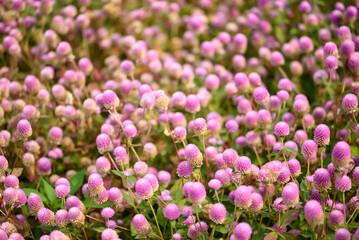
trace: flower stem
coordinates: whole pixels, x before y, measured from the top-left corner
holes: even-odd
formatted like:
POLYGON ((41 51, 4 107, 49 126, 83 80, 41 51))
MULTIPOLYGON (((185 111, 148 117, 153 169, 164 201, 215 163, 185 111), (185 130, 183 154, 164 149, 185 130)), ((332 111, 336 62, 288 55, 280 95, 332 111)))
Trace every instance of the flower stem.
POLYGON ((157 218, 157 217, 153 208, 151 201, 149 201, 149 204, 155 219, 156 224, 161 237, 163 240, 163 236, 161 231, 159 225, 157 218))

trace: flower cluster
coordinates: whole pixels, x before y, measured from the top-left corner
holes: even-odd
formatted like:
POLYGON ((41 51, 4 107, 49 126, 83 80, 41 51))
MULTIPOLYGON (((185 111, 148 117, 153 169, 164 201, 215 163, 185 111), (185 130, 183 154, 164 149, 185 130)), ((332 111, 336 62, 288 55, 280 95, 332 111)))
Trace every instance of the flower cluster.
POLYGON ((262 239, 314 239, 359 240, 359 141, 358 106, 359 84, 359 4, 337 2, 286 0, 229 1, 105 0, 0 0, 0 239, 18 240, 25 239, 55 240, 86 239, 116 240, 125 239, 208 239, 239 240, 262 239))

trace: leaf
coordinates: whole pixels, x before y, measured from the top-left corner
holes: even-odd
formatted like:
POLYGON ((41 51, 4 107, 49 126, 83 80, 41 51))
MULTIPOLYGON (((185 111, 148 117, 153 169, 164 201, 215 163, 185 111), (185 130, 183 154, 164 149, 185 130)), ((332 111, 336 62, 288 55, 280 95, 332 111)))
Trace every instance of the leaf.
POLYGON ((289 152, 296 153, 298 152, 293 149, 288 147, 283 147, 283 149, 289 152))
POLYGON ((283 30, 279 27, 276 27, 275 30, 275 35, 278 40, 282 43, 284 42, 285 38, 285 34, 283 30))
POLYGON ((354 156, 359 156, 359 147, 357 146, 350 146, 351 151, 351 155, 354 156))
POLYGON ((25 193, 27 197, 32 193, 34 193, 40 196, 40 197, 43 202, 47 202, 48 199, 41 193, 34 189, 30 188, 22 188, 22 189, 25 193))
POLYGON ((42 179, 42 183, 44 187, 47 198, 52 202, 56 200, 55 190, 54 189, 46 180, 42 179))
POLYGON ((272 232, 268 234, 267 234, 264 239, 265 240, 274 240, 278 239, 278 234, 276 232, 272 232))
POLYGON ((271 154, 267 155, 271 157, 274 156, 279 153, 279 150, 275 150, 277 151, 273 151, 271 154))
POLYGON ((112 170, 113 173, 121 177, 121 178, 125 178, 125 174, 124 176, 123 172, 116 170, 112 170))
POLYGON ((121 192, 123 196, 126 200, 127 202, 133 206, 134 206, 133 202, 131 198, 127 193, 122 190, 121 191, 121 192))
POLYGON ((348 227, 351 228, 359 228, 359 223, 357 223, 353 222, 349 224, 348 227))
POLYGON ((136 183, 137 180, 136 179, 134 176, 129 176, 127 177, 129 181, 136 183))
MULTIPOLYGON (((108 207, 112 206, 108 203, 102 204, 98 204, 93 201, 91 205, 91 209, 95 208, 100 209, 105 208, 103 207, 108 207)), ((88 198, 83 201, 83 202, 86 208, 88 208, 89 207, 91 202, 91 198, 88 198)))
POLYGON ((297 219, 302 210, 303 209, 291 209, 293 210, 289 210, 282 224, 281 223, 281 227, 284 227, 288 225, 292 222, 297 219))
POLYGON ((327 81, 322 78, 323 77, 318 77, 318 79, 322 82, 331 98, 332 99, 334 99, 333 94, 332 88, 330 86, 328 82, 329 82, 329 80, 327 81))
POLYGON ((17 176, 17 177, 21 176, 22 172, 23 172, 23 168, 15 168, 13 169, 11 174, 17 176))
POLYGON ((82 170, 78 172, 69 180, 71 188, 69 194, 72 195, 76 193, 78 189, 82 186, 84 180, 85 170, 86 169, 82 169, 82 170))
POLYGON ((216 226, 215 227, 215 231, 217 231, 223 234, 227 234, 229 230, 229 228, 219 225, 218 225, 216 226))

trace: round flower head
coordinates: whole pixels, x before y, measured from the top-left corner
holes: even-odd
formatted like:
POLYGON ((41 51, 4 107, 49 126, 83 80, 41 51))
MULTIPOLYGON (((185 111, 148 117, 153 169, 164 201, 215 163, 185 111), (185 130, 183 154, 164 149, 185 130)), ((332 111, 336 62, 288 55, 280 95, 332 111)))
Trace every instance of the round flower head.
POLYGON ((280 136, 280 137, 289 135, 290 130, 289 126, 286 122, 280 121, 282 122, 279 122, 275 125, 274 130, 275 135, 280 136))
POLYGON ((164 211, 164 215, 167 219, 171 220, 175 220, 175 219, 179 218, 180 214, 180 209, 177 204, 171 203, 170 203, 165 207, 164 211))
POLYGON ((202 134, 203 132, 207 130, 207 126, 206 121, 204 118, 198 118, 194 120, 193 125, 193 129, 195 134, 202 134))
POLYGON ((8 167, 8 162, 6 158, 4 156, 0 155, 0 171, 2 171, 2 172, 6 170, 8 167))
POLYGON ((109 228, 108 228, 104 230, 103 230, 101 234, 101 240, 112 240, 119 239, 118 236, 118 234, 113 229, 109 228))
POLYGON ((234 167, 236 163, 238 156, 237 152, 234 149, 230 148, 228 149, 226 149, 223 153, 223 155, 222 155, 225 162, 228 167, 234 167))
POLYGON ((288 161, 288 165, 291 175, 295 178, 297 178, 301 173, 301 167, 300 162, 296 159, 291 159, 288 161))
POLYGON ((335 210, 331 211, 328 217, 328 225, 331 229, 335 230, 337 225, 338 227, 344 223, 344 215, 342 211, 334 209, 335 210))
POLYGON ((69 209, 73 207, 77 207, 81 209, 82 212, 85 212, 86 210, 86 209, 83 203, 80 201, 78 197, 74 196, 69 196, 66 200, 65 205, 66 203, 66 208, 69 209))
POLYGON ((96 143, 98 150, 100 154, 105 154, 103 153, 109 152, 113 150, 113 146, 112 142, 110 138, 107 134, 101 133, 103 134, 99 134, 96 139, 96 143))
POLYGON ((5 188, 11 187, 14 188, 18 188, 19 186, 19 181, 18 177, 17 177, 14 175, 9 175, 5 177, 4 184, 5 188))
POLYGON ((27 198, 25 192, 21 189, 16 189, 17 191, 18 198, 16 202, 15 201, 14 206, 18 208, 22 207, 26 204, 27 200, 27 198))
POLYGON ((88 179, 88 189, 92 195, 95 195, 103 191, 104 190, 103 181, 102 177, 99 174, 95 173, 93 174, 91 174, 88 179))
POLYGON ((173 239, 176 240, 181 240, 181 235, 179 233, 175 233, 174 235, 173 233, 173 239))
POLYGON ((102 97, 103 105, 106 109, 113 109, 119 106, 119 99, 116 94, 116 93, 111 90, 107 90, 103 93, 102 97))
POLYGON ((332 162, 335 168, 339 168, 339 169, 347 167, 349 164, 351 156, 351 152, 350 147, 346 142, 342 141, 338 142, 338 144, 337 142, 332 151, 332 162))
POLYGON ((275 66, 273 67, 278 67, 282 65, 284 65, 285 61, 285 60, 282 54, 278 51, 273 51, 271 55, 270 60, 271 65, 275 66))
POLYGON ((141 177, 145 176, 148 172, 148 166, 145 162, 141 161, 139 161, 135 163, 133 168, 134 170, 134 174, 135 172, 136 177, 141 177))
POLYGON ((324 124, 320 124, 315 128, 314 135, 314 142, 319 146, 324 146, 329 144, 330 138, 330 130, 328 126, 324 124))
POLYGON ((189 189, 188 192, 188 201, 194 205, 199 205, 205 200, 206 196, 206 190, 202 183, 198 182, 195 182, 191 184, 189 189))
POLYGON ((45 157, 43 157, 39 159, 37 163, 37 173, 38 171, 39 175, 44 176, 49 175, 51 173, 52 163, 51 165, 51 160, 45 157))
POLYGON ((242 156, 238 158, 235 165, 235 170, 242 174, 248 174, 250 172, 252 163, 251 164, 251 160, 246 156, 242 156))
POLYGON ((76 207, 73 207, 69 209, 68 213, 68 217, 70 221, 74 227, 81 227, 83 226, 85 221, 85 217, 83 213, 80 209, 76 207))
POLYGON ((199 111, 200 109, 200 103, 199 98, 195 95, 192 94, 187 96, 185 104, 185 110, 191 113, 195 113, 199 111))
POLYGON ((199 167, 202 165, 203 161, 203 157, 199 150, 197 146, 193 144, 188 144, 185 149, 185 153, 186 157, 187 158, 189 163, 194 167, 199 167))
POLYGON ((251 238, 252 232, 251 226, 247 223, 243 222, 237 225, 234 230, 233 233, 235 237, 235 239, 240 240, 249 240, 251 238))
POLYGON ((267 129, 271 124, 272 122, 272 118, 271 114, 268 110, 264 109, 262 109, 258 111, 257 115, 257 119, 259 127, 263 129, 267 129))
POLYGON ((11 205, 13 205, 18 199, 18 194, 17 189, 9 187, 8 189, 7 187, 3 193, 4 199, 6 203, 6 204, 11 205))
POLYGON ((112 208, 108 207, 105 207, 103 210, 102 208, 101 215, 103 218, 108 218, 108 219, 113 217, 115 213, 115 212, 112 208))
POLYGON ((225 126, 227 130, 231 133, 233 133, 237 131, 239 127, 238 123, 234 120, 230 120, 226 122, 225 126))
POLYGON ((179 164, 177 168, 177 172, 178 176, 186 178, 190 176, 192 174, 193 168, 191 164, 187 161, 183 161, 180 163, 179 164))
POLYGON ((208 229, 208 225, 204 222, 197 223, 194 225, 192 221, 191 225, 188 230, 187 235, 190 239, 197 239, 201 236, 202 232, 207 230, 208 229))
POLYGON ((282 196, 283 202, 288 208, 293 207, 295 207, 299 202, 299 189, 297 185, 292 183, 288 183, 283 189, 282 192, 282 196))
POLYGON ((217 224, 223 224, 226 218, 226 207, 221 203, 215 203, 211 208, 210 210, 209 217, 210 220, 217 224))
POLYGON ((122 194, 120 189, 116 187, 113 187, 108 190, 108 199, 111 204, 116 205, 120 204, 122 202, 123 198, 122 194))
POLYGON ((16 136, 21 140, 27 140, 32 134, 32 129, 31 125, 29 121, 25 119, 21 119, 17 124, 16 132, 16 136))
POLYGON ((51 144, 58 145, 61 143, 63 135, 63 132, 61 128, 59 127, 52 127, 49 131, 48 135, 48 139, 51 144))
POLYGON ((338 229, 335 233, 335 240, 349 240, 351 239, 351 235, 349 231, 350 230, 348 230, 345 228, 340 228, 342 229, 338 229))
POLYGON ((238 187, 235 192, 235 197, 234 202, 237 207, 241 209, 248 209, 252 203, 251 189, 248 187, 244 185, 242 185, 238 187))
POLYGON ((325 67, 329 70, 337 69, 338 67, 338 61, 337 57, 331 55, 327 57, 326 56, 325 63, 325 67))
POLYGON ((269 100, 269 95, 270 97, 268 90, 264 87, 258 87, 254 89, 253 94, 254 99, 257 104, 266 104, 269 100))
POLYGON ((222 184, 220 180, 216 179, 211 179, 208 183, 208 185, 211 189, 218 190, 222 187, 222 184))
POLYGON ((55 218, 57 226, 61 227, 59 228, 63 228, 69 223, 68 212, 66 210, 62 209, 61 209, 57 211, 55 215, 55 218))
POLYGON ((136 184, 135 186, 136 192, 139 196, 143 200, 151 198, 153 195, 153 191, 152 187, 150 183, 147 179, 143 178, 136 180, 136 184))
POLYGON ((140 214, 136 214, 133 218, 132 222, 135 229, 138 234, 142 237, 147 237, 151 235, 152 234, 152 230, 150 225, 144 215, 140 214))
POLYGON ((344 177, 338 178, 335 182, 335 188, 342 192, 345 192, 350 190, 352 186, 351 178, 346 175, 342 176, 344 177))
POLYGON ((55 188, 55 195, 59 198, 65 198, 67 196, 70 191, 70 187, 65 185, 60 185, 56 187, 55 188))
POLYGON ((330 188, 332 184, 331 185, 331 180, 330 175, 328 170, 323 168, 320 168, 316 170, 313 176, 313 178, 314 188, 320 191, 322 191, 326 190, 330 188))
POLYGON ((30 213, 32 216, 36 216, 38 211, 42 208, 44 208, 44 206, 42 201, 39 195, 38 195, 34 193, 30 193, 29 197, 28 198, 28 205, 30 213))
POLYGON ((99 157, 96 161, 96 168, 97 172, 103 176, 105 176, 111 169, 111 164, 109 160, 105 157, 99 157))
POLYGON ((52 226, 53 225, 55 221, 55 217, 54 213, 50 210, 46 208, 43 208, 39 210, 37 214, 37 218, 38 218, 42 225, 48 226, 52 226))
POLYGON ((246 90, 250 87, 250 83, 248 78, 246 74, 244 73, 237 73, 234 77, 234 82, 240 93, 246 90))
POLYGON ((263 199, 261 195, 261 194, 255 192, 251 194, 252 198, 252 203, 249 207, 248 210, 252 212, 260 212, 263 207, 263 199))
POLYGON ((130 124, 124 127, 124 134, 127 136, 125 137, 131 138, 135 137, 137 133, 137 130, 135 126, 131 124, 130 124))
POLYGON ((312 140, 306 140, 302 145, 301 153, 305 156, 309 157, 314 156, 316 155, 318 148, 316 143, 312 140))
POLYGON ((343 99, 342 106, 343 104, 343 110, 349 113, 355 112, 358 106, 358 100, 356 95, 349 93, 350 94, 345 95, 343 99))
POLYGON ((218 169, 220 170, 217 170, 215 174, 215 178, 221 181, 221 182, 224 187, 228 187, 230 183, 230 178, 229 174, 226 170, 222 169, 218 169))
POLYGON ((173 131, 175 138, 180 139, 178 140, 182 140, 186 138, 187 133, 186 128, 185 128, 181 126, 177 126, 173 131))
POLYGON ((315 226, 323 224, 324 219, 324 215, 323 210, 321 205, 318 201, 314 200, 310 200, 305 204, 304 209, 305 218, 308 224, 312 226, 315 226))

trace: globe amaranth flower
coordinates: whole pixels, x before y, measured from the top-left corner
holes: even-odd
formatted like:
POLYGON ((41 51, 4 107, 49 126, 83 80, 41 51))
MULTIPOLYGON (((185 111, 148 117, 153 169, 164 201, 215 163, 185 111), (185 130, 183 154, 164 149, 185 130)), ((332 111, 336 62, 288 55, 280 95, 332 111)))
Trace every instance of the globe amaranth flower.
POLYGON ((223 224, 226 218, 226 207, 221 203, 217 203, 213 204, 210 210, 209 215, 209 219, 217 224, 223 224))
POLYGON ((350 147, 346 142, 342 141, 338 142, 337 142, 333 148, 332 153, 332 162, 335 168, 337 168, 341 169, 347 167, 349 164, 351 156, 351 152, 350 147))
POLYGON ((315 128, 314 135, 314 139, 313 139, 315 143, 319 146, 324 146, 329 144, 330 138, 330 130, 328 126, 324 124, 320 124, 315 128))
POLYGON ((332 184, 331 185, 331 180, 330 175, 328 170, 323 168, 320 168, 316 170, 313 176, 313 180, 314 188, 320 191, 324 191, 330 188, 332 184))
POLYGON ((180 211, 181 213, 180 209, 177 204, 171 203, 170 203, 165 207, 164 212, 164 216, 170 220, 174 220, 178 218, 180 215, 180 211))
POLYGON ((314 200, 310 200, 305 204, 304 208, 304 212, 305 218, 308 224, 312 226, 315 226, 323 224, 324 218, 324 213, 321 205, 318 201, 314 200))
POLYGON ((149 223, 145 217, 144 215, 140 214, 136 214, 133 218, 132 222, 135 229, 138 234, 142 237, 147 237, 151 235, 152 233, 152 229, 149 223))

